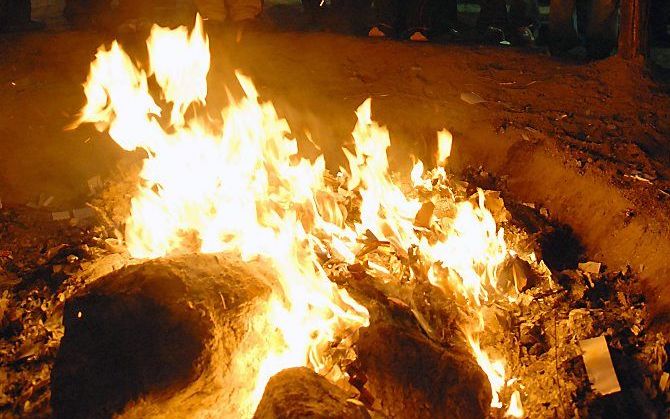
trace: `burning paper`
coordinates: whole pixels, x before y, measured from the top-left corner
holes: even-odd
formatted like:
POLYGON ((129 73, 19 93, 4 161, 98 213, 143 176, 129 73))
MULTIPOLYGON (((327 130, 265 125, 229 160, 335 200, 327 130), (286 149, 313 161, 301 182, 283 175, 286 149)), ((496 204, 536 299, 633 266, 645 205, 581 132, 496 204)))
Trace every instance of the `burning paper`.
POLYGON ((602 334, 600 337, 583 340, 579 342, 580 347, 583 353, 583 358, 589 379, 592 384, 594 390, 602 395, 605 395, 617 392, 621 390, 613 365, 605 338, 602 334))
POLYGON ((589 261, 590 262, 579 263, 578 265, 579 269, 583 272, 592 274, 596 275, 600 273, 601 267, 601 263, 589 261))

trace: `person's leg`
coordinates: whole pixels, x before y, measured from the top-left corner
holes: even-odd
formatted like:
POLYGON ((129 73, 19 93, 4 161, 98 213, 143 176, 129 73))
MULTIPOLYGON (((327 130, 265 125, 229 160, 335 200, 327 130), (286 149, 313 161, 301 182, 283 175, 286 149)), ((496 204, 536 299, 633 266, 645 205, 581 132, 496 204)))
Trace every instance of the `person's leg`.
POLYGON ((596 59, 606 58, 616 49, 618 40, 618 28, 619 24, 618 13, 618 8, 619 4, 618 0, 592 0, 589 9, 587 27, 585 31, 586 47, 590 57, 596 59))
POLYGON ((346 28, 354 33, 358 33, 364 29, 369 29, 371 6, 372 4, 371 0, 340 0, 339 4, 331 2, 331 7, 335 15, 342 19, 340 24, 343 28, 346 28), (333 7, 337 4, 340 7, 333 7))
POLYGON ((480 8, 480 12, 477 23, 477 27, 481 30, 485 30, 487 27, 491 26, 499 28, 503 28, 508 24, 506 0, 479 0, 480 8))
POLYGON ((480 12, 477 23, 477 29, 480 33, 481 39, 484 43, 499 45, 507 45, 511 44, 507 41, 506 31, 509 23, 506 2, 505 0, 480 0, 480 12))
POLYGON ((249 21, 255 19, 262 11, 262 4, 261 0, 228 0, 225 2, 227 5, 227 19, 234 23, 249 21))
POLYGON ((575 7, 575 0, 551 0, 550 5, 549 23, 548 34, 548 38, 550 49, 553 54, 559 54, 565 52, 578 45, 579 41, 574 23, 575 7))
POLYGON ((588 25, 590 9, 592 4, 592 0, 576 0, 575 15, 575 21, 577 32, 579 38, 584 38, 588 25))
POLYGON ((406 0, 405 19, 405 29, 410 39, 417 41, 426 41, 432 26, 432 20, 436 11, 436 0, 406 0))
POLYGON ((375 0, 375 2, 377 17, 375 24, 369 34, 371 36, 388 36, 392 34, 397 30, 399 18, 399 0, 375 0))
POLYGON ((457 0, 437 0, 434 8, 435 12, 434 18, 432 21, 432 29, 434 33, 439 34, 455 32, 458 24, 458 19, 457 0))
POLYGON ((539 29, 539 24, 540 16, 539 7, 536 0, 512 0, 509 15, 509 30, 511 38, 514 44, 528 46, 533 45, 537 36, 539 29))
POLYGON ((458 13, 457 0, 442 0, 437 3, 436 7, 442 7, 444 15, 443 16, 448 23, 452 26, 456 26, 458 19, 458 13))
POLYGON ((540 14, 537 0, 512 0, 510 5, 509 20, 509 25, 515 28, 529 26, 536 26, 539 24, 540 14))

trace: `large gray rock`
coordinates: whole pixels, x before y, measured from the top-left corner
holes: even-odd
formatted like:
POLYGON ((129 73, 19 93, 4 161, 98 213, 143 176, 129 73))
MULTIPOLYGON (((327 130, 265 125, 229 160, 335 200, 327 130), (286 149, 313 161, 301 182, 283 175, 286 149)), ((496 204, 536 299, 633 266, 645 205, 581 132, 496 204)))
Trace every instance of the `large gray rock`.
POLYGON ((239 417, 240 412, 254 408, 243 403, 252 389, 255 370, 269 342, 279 334, 266 320, 265 312, 273 281, 272 273, 259 262, 242 262, 237 257, 226 255, 186 255, 172 258, 155 260, 122 269, 100 278, 82 293, 66 303, 64 317, 65 331, 52 374, 52 405, 55 417, 64 418, 104 418, 120 414, 124 417, 190 417, 199 412, 209 412, 218 417, 239 417))

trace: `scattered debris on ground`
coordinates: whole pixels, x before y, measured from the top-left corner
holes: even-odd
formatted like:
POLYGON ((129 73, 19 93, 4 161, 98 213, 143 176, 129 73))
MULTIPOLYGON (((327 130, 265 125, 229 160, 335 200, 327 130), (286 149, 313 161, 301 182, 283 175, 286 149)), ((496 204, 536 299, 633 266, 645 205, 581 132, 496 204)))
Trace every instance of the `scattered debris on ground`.
MULTIPOLYGON (((606 416, 612 413, 666 417, 670 409, 668 346, 662 335, 650 330, 648 308, 638 282, 628 269, 613 271, 599 263, 581 259, 583 253, 575 241, 573 253, 552 254, 557 248, 552 241, 565 241, 567 229, 552 222, 543 206, 503 201, 504 181, 476 167, 465 172, 466 183, 450 175, 418 188, 417 196, 426 203, 417 216, 417 224, 428 225, 431 216, 446 218, 453 216, 449 202, 468 199, 476 190, 474 185, 499 189, 503 192, 482 191, 485 204, 505 230, 508 246, 518 254, 501 267, 501 287, 515 287, 519 292, 511 299, 491 298, 485 307, 486 331, 482 336, 482 348, 493 348, 506 360, 509 379, 500 398, 521 402, 528 417, 581 417, 606 416), (590 384, 580 344, 591 337, 605 340, 621 390, 605 396, 597 393, 598 383, 590 384)), ((64 302, 91 280, 127 264, 120 234, 137 177, 137 166, 130 165, 119 169, 125 175, 107 183, 90 204, 97 217, 76 221, 53 221, 47 212, 21 207, 6 207, 0 210, 0 383, 0 411, 10 415, 46 416, 50 411, 50 373, 63 331, 62 320, 64 302)), ((453 329, 461 309, 444 294, 434 294, 421 273, 412 249, 402 253, 370 234, 361 238, 366 244, 353 265, 327 258, 322 263, 332 280, 352 290, 354 296, 369 293, 370 286, 385 296, 384 306, 403 311, 416 320, 416 327, 429 339, 447 350, 463 337, 443 332, 453 329)), ((359 197, 341 188, 337 176, 328 179, 350 221, 359 217, 359 197)), ((375 400, 365 388, 365 377, 357 376, 355 361, 341 367, 352 374, 352 386, 359 386, 360 401, 375 410, 375 400)))

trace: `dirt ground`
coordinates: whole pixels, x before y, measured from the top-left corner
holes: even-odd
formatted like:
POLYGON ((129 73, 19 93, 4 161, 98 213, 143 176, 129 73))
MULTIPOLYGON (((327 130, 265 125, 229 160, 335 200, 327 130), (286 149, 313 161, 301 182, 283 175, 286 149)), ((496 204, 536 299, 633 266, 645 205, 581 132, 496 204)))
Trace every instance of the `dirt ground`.
MULTIPOLYGON (((489 138, 493 141, 517 141, 520 135, 510 127, 525 130, 527 136, 537 131, 555 140, 580 166, 595 165, 619 175, 636 176, 650 180, 658 190, 670 190, 670 100, 667 86, 655 84, 636 63, 627 63, 617 58, 589 64, 561 61, 538 51, 493 48, 473 45, 419 45, 393 41, 380 41, 333 33, 247 32, 238 43, 233 34, 211 28, 213 64, 210 76, 212 109, 220 105, 224 85, 233 85, 231 73, 236 67, 253 78, 265 99, 272 100, 287 117, 299 137, 306 127, 337 168, 342 141, 347 141, 354 119, 353 110, 368 97, 373 97, 373 116, 391 128, 395 162, 400 170, 409 164, 408 153, 425 157, 430 153, 434 131, 446 127, 454 132, 456 144, 474 137, 489 138), (475 93, 487 102, 470 106, 460 98, 462 94, 475 93)), ((72 31, 0 36, 0 110, 0 196, 5 204, 24 204, 42 195, 54 197, 52 208, 64 208, 82 203, 87 191, 86 179, 96 174, 106 175, 122 154, 110 140, 85 127, 71 132, 63 130, 75 117, 84 100, 81 86, 96 48, 116 38, 110 33, 72 31)), ((147 32, 143 29, 119 36, 126 45, 140 47, 147 32)))

